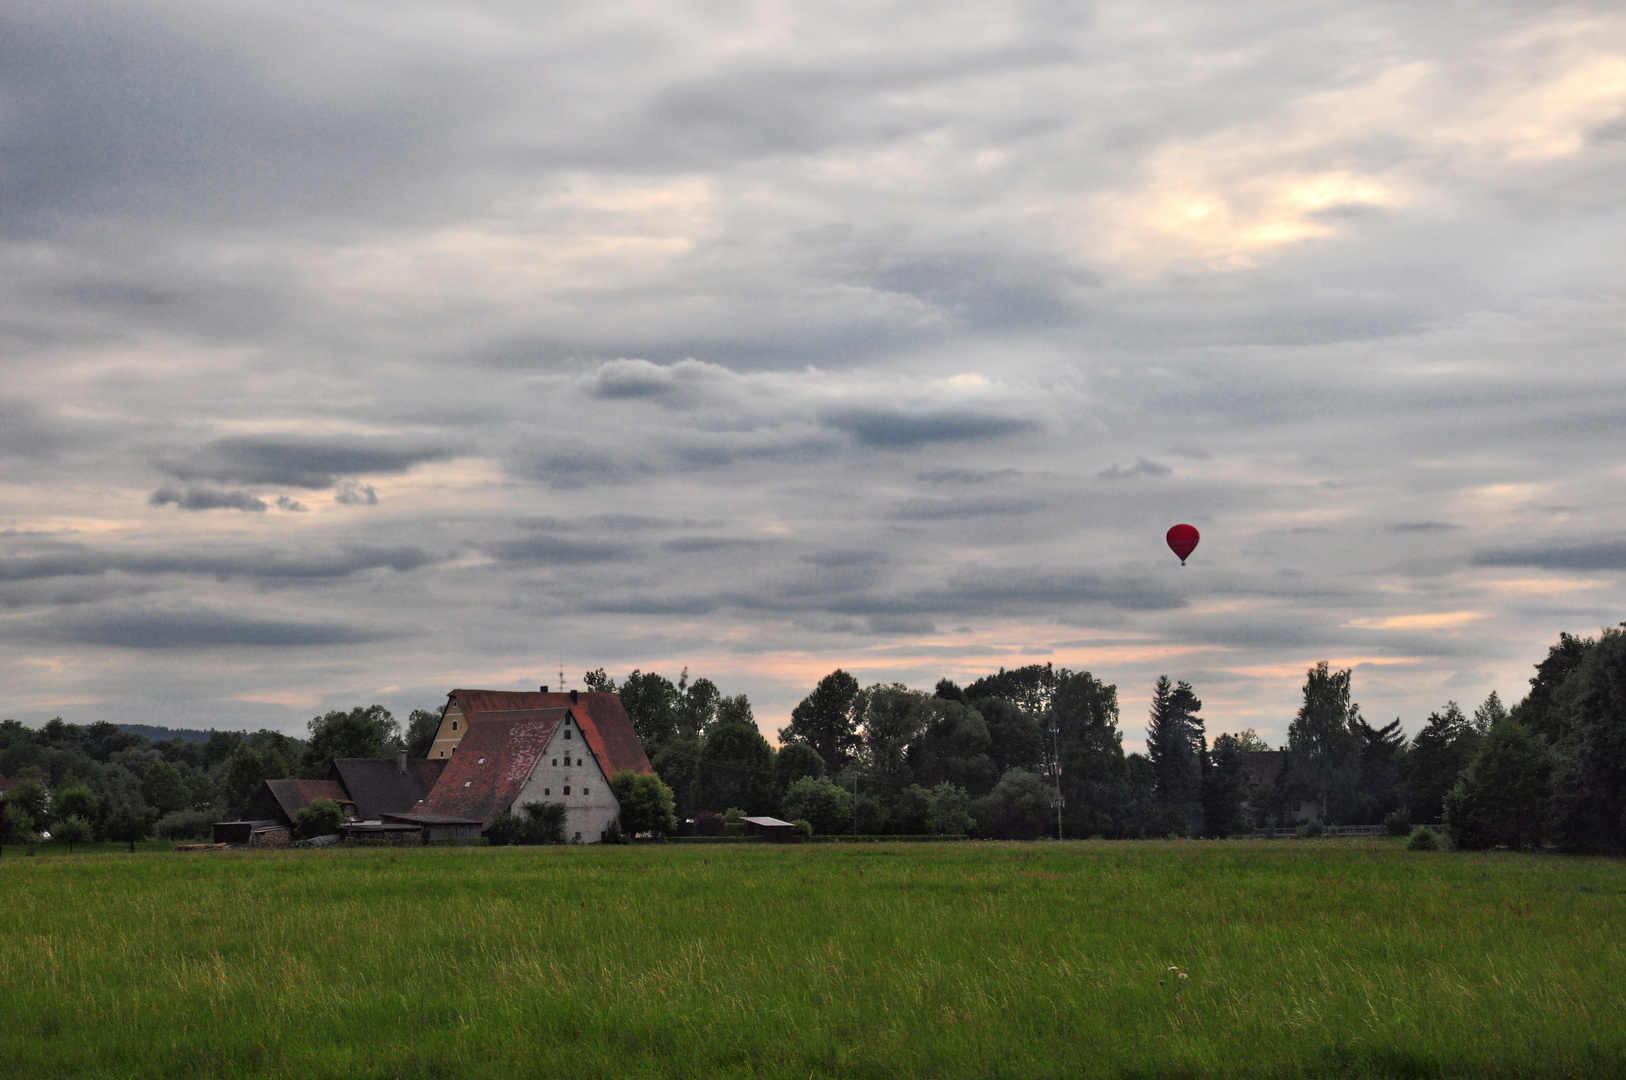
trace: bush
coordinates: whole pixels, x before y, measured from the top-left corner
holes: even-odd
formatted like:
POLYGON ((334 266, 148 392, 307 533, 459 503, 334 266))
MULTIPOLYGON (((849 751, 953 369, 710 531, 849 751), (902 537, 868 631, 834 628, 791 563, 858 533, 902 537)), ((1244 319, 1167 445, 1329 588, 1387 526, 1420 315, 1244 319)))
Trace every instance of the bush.
POLYGON ((1412 828, 1409 814, 1403 811, 1397 810, 1384 817, 1382 825, 1388 835, 1398 837, 1410 835, 1412 828))
POLYGON ((172 841, 195 840, 209 838, 212 834, 213 815, 201 811, 189 810, 178 810, 165 815, 158 820, 152 830, 159 838, 172 841))
POLYGON ((565 843, 565 824, 568 810, 565 804, 533 802, 523 805, 521 814, 503 813, 497 816, 487 831, 488 843, 492 846, 504 846, 561 844, 565 843))
POLYGON ((722 816, 709 811, 700 811, 694 820, 696 835, 710 837, 722 835, 726 822, 722 816))
POLYGON ((52 838, 54 842, 68 845, 70 853, 76 844, 87 844, 92 842, 94 834, 91 824, 80 816, 70 816, 57 823, 52 832, 52 838))
POLYGON ((809 821, 798 819, 791 822, 795 830, 795 835, 798 840, 806 840, 811 838, 813 834, 813 829, 809 821))
POLYGON ((611 821, 604 834, 603 842, 609 844, 625 844, 630 843, 630 839, 621 828, 619 818, 611 821))
POLYGON ((1300 829, 1300 836, 1307 838, 1317 838, 1322 837, 1325 833, 1325 827, 1322 822, 1318 821, 1311 821, 1300 829))
POLYGON ((1407 842, 1407 849, 1414 851, 1434 851, 1439 850, 1441 846, 1438 838, 1434 832, 1420 825, 1412 833, 1407 842))
POLYGON ((675 801, 672 790, 655 774, 623 770, 610 777, 610 787, 619 804, 621 828, 630 836, 645 834, 657 837, 676 832, 675 801))
POLYGON ((331 799, 321 798, 315 800, 308 806, 302 808, 296 813, 295 830, 298 839, 305 839, 338 833, 340 824, 343 820, 343 813, 338 803, 331 799))
POLYGON ((936 835, 967 835, 976 827, 976 821, 971 812, 972 801, 966 790, 948 781, 942 781, 931 790, 927 818, 927 832, 936 835))
POLYGON ((804 777, 791 784, 784 797, 784 812, 790 820, 802 819, 808 821, 816 834, 825 835, 843 832, 852 819, 852 803, 850 794, 825 778, 804 777))
POLYGON ((1055 818, 1050 803, 1055 791, 1037 774, 1019 767, 1007 770, 993 789, 976 802, 974 811, 980 835, 997 839, 1030 840, 1046 835, 1053 830, 1055 818))

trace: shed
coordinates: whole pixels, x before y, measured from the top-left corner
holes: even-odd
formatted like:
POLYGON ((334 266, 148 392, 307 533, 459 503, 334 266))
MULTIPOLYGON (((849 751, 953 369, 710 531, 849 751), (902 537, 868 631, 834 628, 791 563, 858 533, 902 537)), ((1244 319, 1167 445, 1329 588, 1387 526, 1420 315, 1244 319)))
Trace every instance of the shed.
POLYGON ((236 845, 248 845, 255 831, 279 826, 280 822, 273 820, 238 820, 240 821, 219 822, 212 824, 214 842, 236 845))
POLYGON ((417 846, 423 844, 425 830, 420 826, 403 822, 385 821, 367 821, 363 822, 347 822, 340 827, 344 843, 378 844, 392 846, 417 846))
POLYGON ((383 823, 406 825, 422 829, 425 843, 453 841, 477 841, 482 837, 483 821, 422 811, 383 815, 383 823))
POLYGON ((766 816, 744 817, 743 819, 751 835, 760 836, 770 840, 783 842, 794 839, 796 834, 796 827, 793 823, 766 816))
POLYGON ((338 780, 284 779, 264 781, 247 808, 246 818, 269 820, 289 828, 295 825, 297 812, 323 797, 338 802, 347 820, 357 818, 354 802, 338 780))

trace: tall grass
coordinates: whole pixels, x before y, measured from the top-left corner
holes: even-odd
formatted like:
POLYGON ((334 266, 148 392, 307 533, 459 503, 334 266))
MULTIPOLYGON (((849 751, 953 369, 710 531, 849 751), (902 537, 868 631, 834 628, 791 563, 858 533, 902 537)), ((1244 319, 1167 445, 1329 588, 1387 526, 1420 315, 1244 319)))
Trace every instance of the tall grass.
POLYGON ((969 1076, 1626 1076, 1626 864, 1539 856, 1409 852, 1398 842, 1343 841, 357 850, 215 854, 111 854, 0 861, 0 1072, 12 1077, 285 1075, 314 1078, 501 1076, 969 1076))

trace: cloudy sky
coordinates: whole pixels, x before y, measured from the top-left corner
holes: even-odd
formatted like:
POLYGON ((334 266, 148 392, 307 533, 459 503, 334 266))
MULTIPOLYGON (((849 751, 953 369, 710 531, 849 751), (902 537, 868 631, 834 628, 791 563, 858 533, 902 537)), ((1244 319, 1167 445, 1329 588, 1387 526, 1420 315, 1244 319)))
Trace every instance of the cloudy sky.
POLYGON ((1618 4, 1448 3, 390 3, 11 0, 0 14, 0 706, 4 716, 301 730, 316 711, 379 700, 403 715, 461 685, 523 688, 595 668, 698 672, 751 699, 769 734, 829 669, 919 686, 1050 660, 1118 684, 1131 747, 1139 744, 1151 681, 1162 672, 1194 683, 1213 731, 1253 727, 1279 741, 1310 663, 1350 666, 1367 716, 1416 726, 1447 699, 1518 698, 1549 641, 1626 619, 1626 206, 1626 16, 1618 4), (1162 543, 1179 520, 1204 534, 1184 569, 1162 543))

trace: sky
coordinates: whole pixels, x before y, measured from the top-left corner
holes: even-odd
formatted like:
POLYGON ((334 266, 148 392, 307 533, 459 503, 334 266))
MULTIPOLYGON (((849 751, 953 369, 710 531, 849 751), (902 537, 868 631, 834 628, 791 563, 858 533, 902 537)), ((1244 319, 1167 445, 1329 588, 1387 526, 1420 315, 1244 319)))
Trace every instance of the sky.
POLYGON ((1366 717, 1417 728, 1448 701, 1517 700, 1549 643, 1626 620, 1626 14, 1617 3, 760 3, 108 2, 10 0, 0 12, 0 706, 6 717, 302 731, 317 713, 379 701, 402 717, 462 686, 579 685, 584 670, 689 672, 749 698, 768 737, 831 669, 922 688, 1036 662, 1087 670, 1119 688, 1127 750, 1140 748, 1152 682, 1162 673, 1194 684, 1211 734, 1248 728, 1281 743, 1312 663, 1349 667, 1366 717), (1201 545, 1183 568, 1162 539, 1177 521, 1201 529, 1201 545))

